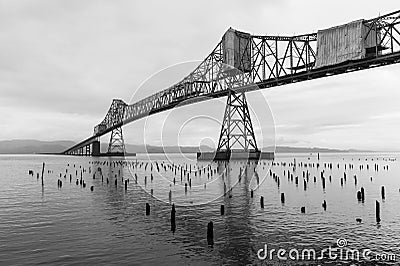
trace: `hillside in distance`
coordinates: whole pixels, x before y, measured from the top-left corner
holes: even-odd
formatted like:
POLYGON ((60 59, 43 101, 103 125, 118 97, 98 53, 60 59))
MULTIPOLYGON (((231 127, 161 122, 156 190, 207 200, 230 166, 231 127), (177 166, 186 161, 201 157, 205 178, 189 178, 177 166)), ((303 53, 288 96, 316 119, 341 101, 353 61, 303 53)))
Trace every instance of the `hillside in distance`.
MULTIPOLYGON (((72 141, 50 141, 28 140, 5 140, 0 142, 0 154, 27 154, 56 153, 60 153, 76 143, 72 141)), ((142 153, 195 153, 199 151, 199 148, 194 146, 185 146, 181 147, 177 146, 166 146, 164 147, 148 145, 138 145, 126 144, 126 148, 127 152, 142 153)), ((275 150, 276 153, 334 153, 357 152, 369 152, 364 150, 364 151, 352 149, 346 150, 312 147, 301 147, 277 146, 275 150)), ((108 147, 108 143, 101 143, 101 151, 106 152, 108 147)), ((201 151, 212 151, 212 148, 207 146, 202 146, 201 151)), ((270 151, 274 148, 267 147, 262 150, 270 151)))

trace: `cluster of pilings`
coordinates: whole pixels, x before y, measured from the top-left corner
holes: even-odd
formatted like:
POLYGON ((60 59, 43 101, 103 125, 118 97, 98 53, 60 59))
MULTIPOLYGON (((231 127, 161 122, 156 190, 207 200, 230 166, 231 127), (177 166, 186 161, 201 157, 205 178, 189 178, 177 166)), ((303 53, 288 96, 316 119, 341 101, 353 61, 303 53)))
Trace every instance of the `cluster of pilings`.
MULTIPOLYGON (((327 184, 327 182, 332 183, 333 169, 336 168, 343 171, 343 176, 337 175, 336 176, 340 181, 340 187, 345 186, 348 180, 348 175, 353 174, 353 178, 354 186, 357 187, 358 183, 358 178, 357 174, 354 174, 356 163, 346 163, 320 162, 318 157, 318 162, 296 162, 296 158, 291 162, 280 162, 274 161, 268 175, 275 181, 275 183, 279 189, 282 178, 274 170, 283 170, 283 177, 287 178, 288 184, 293 184, 297 187, 299 187, 301 183, 304 191, 306 191, 309 183, 317 184, 319 182, 323 191, 325 191, 327 184), (310 176, 313 171, 314 175, 310 176)), ((377 174, 380 170, 380 164, 375 162, 379 160, 386 161, 393 161, 396 159, 386 158, 381 159, 379 158, 364 159, 358 158, 358 171, 369 171, 370 175, 377 174)), ((355 194, 358 202, 364 203, 366 196, 365 188, 360 186, 360 190, 355 194)), ((375 205, 376 221, 379 225, 381 221, 380 214, 380 202, 376 200, 375 205)), ((381 186, 381 196, 383 202, 385 199, 385 187, 381 186)), ((325 198, 321 205, 325 212, 327 209, 327 201, 325 198)), ((281 192, 281 202, 283 206, 285 202, 285 196, 284 192, 281 192)), ((264 199, 261 195, 260 202, 260 207, 264 209, 264 199)), ((306 213, 306 206, 300 206, 300 213, 306 213)), ((385 164, 382 169, 385 171, 389 171, 389 165, 385 164)), ((356 218, 356 222, 361 222, 362 218, 356 218)), ((373 182, 373 177, 371 176, 369 181, 373 182)))
MULTIPOLYGON (((85 174, 90 176, 94 179, 101 179, 102 183, 106 182, 107 186, 112 181, 116 187, 120 179, 126 192, 131 179, 124 179, 124 169, 128 168, 135 169, 140 169, 147 171, 142 177, 146 185, 148 176, 153 183, 153 174, 170 172, 174 174, 174 178, 171 182, 175 184, 177 179, 184 184, 185 191, 191 188, 192 179, 201 176, 205 176, 209 179, 216 176, 222 180, 223 184, 224 196, 231 198, 233 187, 229 187, 225 182, 225 178, 228 178, 227 173, 223 170, 230 169, 231 165, 226 162, 220 163, 215 167, 209 165, 203 168, 190 164, 180 164, 161 162, 152 162, 119 160, 121 161, 97 161, 89 162, 89 166, 67 164, 65 171, 60 173, 57 182, 57 187, 61 189, 65 181, 69 179, 70 184, 74 179, 77 186, 86 187, 85 174), (104 173, 103 166, 111 171, 104 173)), ((271 163, 271 168, 267 174, 275 183, 278 188, 281 186, 281 176, 275 171, 281 167, 283 171, 283 178, 287 179, 288 184, 293 184, 297 187, 302 185, 303 191, 307 191, 310 182, 316 183, 320 182, 322 191, 326 189, 326 184, 332 182, 332 177, 340 180, 341 186, 346 185, 347 177, 350 173, 347 171, 355 169, 355 163, 347 163, 343 164, 339 163, 315 162, 296 162, 295 158, 292 162, 281 162, 275 161, 271 163), (343 176, 334 176, 331 170, 335 167, 343 170, 343 176), (317 175, 311 176, 312 168, 316 169, 317 175)), ((247 175, 250 166, 258 186, 260 183, 260 177, 256 168, 264 163, 263 170, 266 166, 265 162, 256 162, 248 163, 239 169, 238 182, 240 183, 243 177, 247 175)), ((176 208, 172 198, 171 189, 169 192, 169 200, 171 204, 171 214, 170 218, 171 226, 171 231, 175 232, 176 228, 176 208)), ((379 172, 379 164, 366 162, 358 166, 359 171, 370 171, 379 172)), ((214 242, 214 234, 213 223, 211 220, 207 225, 207 240, 211 246, 214 242)), ((361 187, 357 193, 356 197, 359 202, 364 202, 367 194, 365 188, 361 187)), ((380 210, 380 202, 376 199, 375 204, 376 221, 379 225, 381 221, 380 210)), ((43 163, 41 171, 36 174, 38 181, 40 176, 42 185, 44 187, 44 179, 45 163, 43 163)), ((280 192, 280 202, 284 207, 286 199, 284 192, 280 192)), ((151 214, 151 205, 146 202, 145 209, 146 216, 151 214)), ((321 204, 323 210, 327 211, 328 200, 324 199, 321 204)), ((264 197, 260 195, 260 208, 264 210, 265 206, 264 197)), ((225 215, 226 210, 225 205, 221 204, 219 210, 221 215, 225 215)), ((380 193, 383 202, 386 196, 384 186, 382 186, 380 193)), ((306 206, 299 206, 301 213, 306 214, 306 206)), ((134 177, 134 181, 137 185, 139 176, 135 172, 134 177)), ((389 171, 389 165, 383 165, 383 171, 389 171)), ((354 183, 357 187, 357 175, 353 175, 354 183)), ((27 174, 34 176, 35 174, 33 170, 29 170, 27 174)), ((254 191, 250 189, 250 198, 254 198, 254 191)), ((53 170, 47 170, 47 174, 53 174, 53 170)), ((357 222, 361 223, 362 218, 356 218, 357 222)), ((94 185, 92 185, 89 190, 94 191, 94 185)), ((150 194, 153 196, 153 189, 150 194)))

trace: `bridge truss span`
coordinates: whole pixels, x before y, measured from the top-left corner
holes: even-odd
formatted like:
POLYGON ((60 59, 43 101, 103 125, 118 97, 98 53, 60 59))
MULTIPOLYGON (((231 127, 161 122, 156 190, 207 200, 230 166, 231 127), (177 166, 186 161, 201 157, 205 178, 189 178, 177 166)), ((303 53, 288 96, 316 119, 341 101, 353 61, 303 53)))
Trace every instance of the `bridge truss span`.
POLYGON ((63 153, 72 155, 77 150, 89 145, 102 136, 122 126, 138 119, 176 107, 225 96, 232 90, 238 93, 273 87, 320 78, 392 64, 400 62, 400 11, 395 11, 386 15, 367 20, 360 20, 328 29, 321 30, 315 33, 292 36, 271 36, 253 35, 230 28, 209 55, 187 76, 177 83, 133 104, 127 104, 121 100, 114 100, 103 121, 95 127, 93 136, 75 145, 63 153))

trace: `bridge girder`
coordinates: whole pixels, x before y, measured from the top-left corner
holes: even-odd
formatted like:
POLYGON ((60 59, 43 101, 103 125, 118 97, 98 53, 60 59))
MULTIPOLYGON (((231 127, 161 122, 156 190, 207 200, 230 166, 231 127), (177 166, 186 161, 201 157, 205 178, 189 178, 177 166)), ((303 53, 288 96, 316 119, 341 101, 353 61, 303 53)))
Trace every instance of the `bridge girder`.
POLYGON ((225 55, 222 39, 207 57, 186 77, 176 84, 166 89, 156 93, 135 103, 128 105, 121 100, 114 100, 106 116, 100 124, 95 127, 94 135, 64 152, 68 153, 94 141, 99 137, 123 125, 147 116, 173 108, 177 105, 181 106, 213 98, 228 96, 230 88, 234 88, 237 93, 272 87, 366 69, 400 62, 400 10, 362 22, 369 29, 364 38, 376 38, 375 53, 366 58, 321 68, 315 68, 318 34, 314 33, 295 36, 271 36, 249 35, 238 31, 238 35, 249 36, 249 41, 242 47, 243 53, 239 55, 238 68, 246 71, 235 72, 224 64, 225 55), (229 87, 228 76, 240 75, 246 82, 229 87))

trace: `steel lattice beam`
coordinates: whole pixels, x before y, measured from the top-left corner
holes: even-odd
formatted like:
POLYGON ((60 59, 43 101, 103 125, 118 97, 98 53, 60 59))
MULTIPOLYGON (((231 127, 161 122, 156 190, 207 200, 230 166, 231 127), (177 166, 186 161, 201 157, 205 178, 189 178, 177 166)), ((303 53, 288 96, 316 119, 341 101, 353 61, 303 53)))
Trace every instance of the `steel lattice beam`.
POLYGON ((236 93, 231 89, 228 95, 222 124, 217 152, 222 152, 220 151, 228 152, 235 149, 247 151, 252 150, 258 151, 256 140, 246 99, 244 92, 236 93))
MULTIPOLYGON (((100 137, 123 125, 147 116, 173 108, 177 105, 181 106, 213 98, 228 96, 229 88, 233 88, 237 93, 273 87, 346 73, 371 68, 392 64, 400 62, 400 10, 389 14, 372 19, 363 22, 369 29, 365 38, 369 38, 374 34, 378 44, 369 53, 367 57, 359 60, 355 60, 327 67, 315 68, 317 33, 294 36, 263 36, 255 35, 251 36, 245 51, 250 51, 250 70, 243 73, 236 73, 230 68, 224 65, 224 53, 221 40, 201 64, 186 77, 176 84, 135 103, 128 105, 121 100, 114 100, 106 116, 100 124, 95 127, 94 135, 66 150, 64 154, 71 154, 76 150, 89 145, 100 137), (238 75, 241 77, 241 82, 234 83, 232 87, 231 78, 238 75)), ((247 62, 242 61, 238 66, 243 66, 247 62)))
POLYGON ((111 134, 108 149, 108 153, 111 154, 125 154, 125 148, 122 130, 122 127, 117 127, 119 128, 113 129, 111 134))

